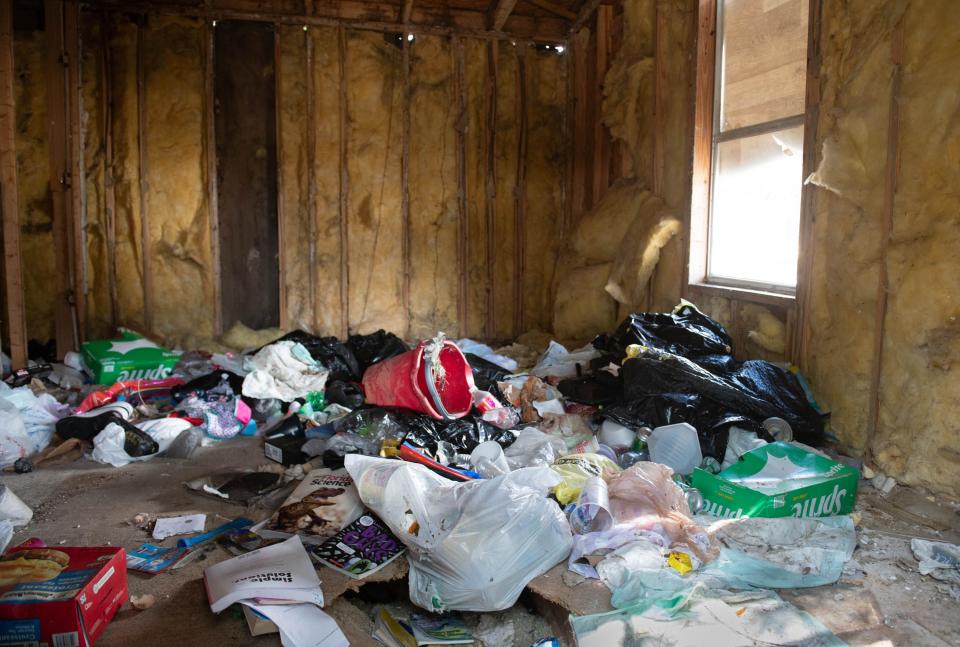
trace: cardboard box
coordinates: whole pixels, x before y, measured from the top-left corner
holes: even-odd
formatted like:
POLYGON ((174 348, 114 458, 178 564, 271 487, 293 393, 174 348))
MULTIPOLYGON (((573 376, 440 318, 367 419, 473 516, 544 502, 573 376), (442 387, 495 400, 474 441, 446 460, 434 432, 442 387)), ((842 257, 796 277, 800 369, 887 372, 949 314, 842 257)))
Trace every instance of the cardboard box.
POLYGON ((701 492, 705 502, 705 513, 725 518, 752 517, 820 517, 851 513, 854 507, 860 473, 850 467, 784 442, 777 442, 753 449, 745 453, 737 463, 715 475, 698 468, 694 472, 690 483, 701 492))
POLYGON ((58 547, 39 549, 24 549, 8 552, 0 564, 0 578, 20 580, 0 585, 0 645, 24 645, 34 647, 87 647, 94 644, 118 609, 128 598, 127 576, 124 549, 108 547, 58 547), (26 566, 13 575, 12 563, 13 559, 26 566), (43 581, 23 581, 49 576, 43 581), (35 560, 39 564, 35 570, 30 568, 35 560), (7 573, 2 567, 4 562, 9 563, 7 573), (50 569, 52 562, 59 566, 50 569), (44 557, 55 557, 54 562, 44 557))
POLYGON ((163 379, 170 376, 172 370, 179 360, 180 354, 161 347, 149 340, 131 331, 124 330, 120 338, 108 340, 95 340, 82 343, 81 348, 84 363, 93 374, 95 383, 104 384, 112 384, 119 381, 129 381, 141 379, 163 379))

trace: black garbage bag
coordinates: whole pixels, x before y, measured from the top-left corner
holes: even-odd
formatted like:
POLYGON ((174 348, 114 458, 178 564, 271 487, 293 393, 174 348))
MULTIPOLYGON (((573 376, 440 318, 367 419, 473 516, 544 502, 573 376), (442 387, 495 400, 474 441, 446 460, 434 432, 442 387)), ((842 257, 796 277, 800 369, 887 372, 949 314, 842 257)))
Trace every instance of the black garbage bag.
POLYGON ((402 420, 408 429, 405 441, 417 448, 425 451, 428 455, 437 457, 441 444, 445 443, 452 447, 456 455, 448 457, 446 465, 466 469, 472 469, 467 457, 479 443, 491 440, 498 442, 504 448, 509 447, 517 438, 512 431, 500 429, 484 421, 481 416, 472 413, 465 417, 454 421, 437 421, 425 415, 403 409, 406 413, 402 420))
POLYGON ((627 345, 636 344, 675 354, 700 362, 697 358, 702 358, 711 363, 725 363, 732 352, 732 341, 721 324, 698 310, 694 305, 686 304, 671 313, 633 313, 624 320, 612 335, 602 335, 593 342, 597 349, 619 358, 625 357, 627 345))
POLYGON ((301 330, 295 330, 277 339, 273 343, 280 341, 291 341, 302 344, 314 359, 319 362, 330 372, 329 379, 337 379, 349 381, 359 381, 362 377, 362 370, 353 350, 334 336, 322 337, 316 336, 301 330))
POLYGON ((696 394, 682 393, 665 393, 639 397, 628 402, 615 405, 604 409, 603 416, 628 427, 637 428, 645 426, 651 428, 684 422, 696 427, 703 455, 715 458, 718 462, 722 462, 727 446, 729 428, 735 425, 743 429, 757 432, 760 437, 769 442, 774 440, 762 426, 762 420, 730 411, 696 394))
POLYGON ((492 393, 500 399, 502 395, 497 386, 497 382, 506 378, 511 372, 492 362, 472 353, 465 353, 464 355, 473 372, 474 383, 478 389, 492 393))
POLYGON ((337 379, 327 381, 324 392, 326 405, 338 404, 350 409, 355 409, 363 404, 364 400, 364 395, 359 385, 354 382, 349 382, 337 379))
POLYGON ((195 396, 202 397, 204 393, 219 386, 225 375, 230 387, 236 395, 241 395, 244 378, 229 371, 219 370, 195 378, 183 384, 171 388, 171 396, 174 403, 179 403, 188 397, 195 396))
POLYGON ((350 335, 346 344, 353 353, 358 363, 360 375, 357 379, 362 378, 362 374, 373 364, 406 352, 410 349, 404 341, 392 333, 387 332, 382 329, 367 335, 350 335))
POLYGON ((747 362, 728 375, 714 374, 689 359, 668 352, 647 348, 637 357, 625 362, 622 370, 625 400, 630 401, 654 395, 673 393, 698 394, 705 400, 735 413, 761 420, 771 417, 781 417, 789 423, 797 440, 812 445, 822 444, 824 436, 823 416, 808 403, 798 379, 790 372, 762 360, 747 362))
POLYGON ((621 401, 623 397, 623 387, 621 377, 613 375, 606 371, 597 371, 591 375, 582 377, 566 379, 559 382, 557 388, 566 399, 585 404, 598 406, 605 405, 621 401))

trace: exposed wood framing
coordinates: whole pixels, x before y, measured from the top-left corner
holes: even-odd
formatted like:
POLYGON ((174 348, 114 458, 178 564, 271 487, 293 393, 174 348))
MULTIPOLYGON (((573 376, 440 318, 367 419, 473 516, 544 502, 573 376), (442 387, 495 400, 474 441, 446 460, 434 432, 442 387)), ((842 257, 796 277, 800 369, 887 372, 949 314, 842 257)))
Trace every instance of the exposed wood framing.
MULTIPOLYGON (((319 319, 319 300, 317 296, 317 239, 318 235, 317 192, 315 169, 316 163, 316 107, 314 75, 314 48, 313 39, 308 32, 304 31, 305 45, 305 67, 306 117, 307 210, 308 222, 308 248, 309 270, 308 281, 312 318, 312 327, 316 332, 319 319)), ((277 89, 278 106, 281 98, 278 84, 277 89)), ((278 123, 283 119, 278 111, 276 118, 278 123)))
MULTIPOLYGON (((205 21, 204 26, 204 118, 203 122, 205 147, 206 187, 212 261, 212 280, 214 323, 214 335, 223 334, 221 257, 220 252, 218 177, 218 167, 215 126, 215 45, 215 28, 210 21, 205 21)), ((280 296, 281 310, 281 327, 283 327, 285 294, 281 286, 280 296)), ((283 246, 280 245, 280 271, 282 277, 283 269, 283 246)), ((282 223, 280 203, 278 199, 278 217, 282 223)), ((280 119, 277 123, 279 128, 280 119)))
POLYGON ((902 81, 903 42, 905 37, 902 16, 892 31, 890 58, 893 69, 890 88, 883 211, 882 212, 878 284, 875 309, 873 354, 874 362, 871 375, 871 394, 865 448, 869 452, 873 452, 872 442, 875 437, 879 422, 880 392, 883 364, 883 354, 889 286, 887 259, 893 225, 893 219, 900 166, 900 98, 902 81))
MULTIPOLYGON (((807 365, 808 319, 814 256, 816 251, 813 242, 813 228, 816 206, 816 191, 814 186, 805 182, 802 191, 796 303, 796 314, 793 335, 788 338, 791 350, 790 359, 806 371, 807 365)), ((817 141, 820 110, 820 74, 821 58, 820 47, 822 4, 821 0, 810 0, 806 87, 806 118, 804 126, 804 160, 803 177, 807 179, 817 166, 817 141)))
MULTIPOLYGON (((368 3, 342 2, 317 5, 315 9, 326 11, 327 15, 310 14, 275 11, 251 11, 220 6, 215 8, 164 2, 89 0, 88 6, 124 13, 163 14, 214 20, 242 20, 294 25, 349 27, 356 30, 392 33, 404 31, 402 7, 390 4, 375 5, 368 3), (370 15, 384 16, 379 20, 368 19, 370 15)), ((414 7, 407 28, 410 33, 448 36, 457 35, 488 40, 513 40, 517 38, 555 43, 565 40, 569 20, 558 17, 507 15, 508 21, 498 29, 489 29, 491 15, 486 12, 465 10, 447 7, 414 7)))
POLYGON ((46 57, 49 163, 49 183, 53 208, 52 221, 56 277, 54 321, 58 357, 75 348, 75 339, 71 301, 72 288, 69 243, 70 236, 69 219, 70 204, 67 190, 69 173, 68 160, 68 119, 66 97, 68 79, 64 47, 63 8, 62 2, 49 0, 45 4, 46 57))
MULTIPOLYGON (((566 158, 565 163, 564 179, 561 189, 561 196, 562 204, 559 240, 565 242, 572 223, 572 186, 574 170, 574 161, 576 156, 574 136, 575 124, 574 120, 575 112, 573 108, 576 99, 573 82, 574 72, 573 65, 573 57, 568 49, 564 60, 564 76, 565 94, 563 128, 564 149, 566 158)), ((555 302, 552 297, 550 303, 555 302)))
POLYGON ((15 141, 15 110, 12 3, 0 3, 0 216, 2 220, 7 329, 8 327, 10 356, 14 368, 25 367, 27 360, 27 342, 20 240, 15 141))
POLYGON ((64 3, 64 38, 67 66, 67 86, 66 99, 68 115, 68 142, 69 156, 68 193, 70 206, 68 252, 73 273, 72 308, 74 319, 75 348, 79 348, 79 344, 85 337, 87 278, 86 211, 84 172, 84 128, 81 116, 82 81, 80 71, 80 61, 79 8, 77 2, 64 3))
POLYGON ((567 31, 569 36, 577 33, 591 18, 600 5, 600 0, 587 0, 581 7, 576 18, 567 31))
POLYGON ((494 251, 496 244, 495 232, 496 210, 496 168, 497 86, 497 68, 499 53, 499 42, 493 41, 487 44, 487 113, 488 117, 487 128, 487 152, 484 168, 486 187, 486 239, 485 244, 486 272, 486 305, 485 338, 490 339, 495 332, 495 302, 496 296, 494 288, 494 251))
POLYGON ((517 59, 517 97, 516 106, 519 129, 517 167, 514 194, 515 213, 514 226, 515 253, 514 258, 514 278, 515 300, 513 330, 514 336, 522 334, 525 324, 523 290, 524 269, 526 238, 525 225, 525 182, 527 155, 527 145, 526 72, 525 61, 528 48, 527 43, 519 43, 516 49, 517 59))
POLYGON ((153 322, 153 306, 151 258, 149 204, 148 193, 149 189, 146 141, 145 140, 145 120, 146 92, 143 43, 144 37, 144 22, 141 18, 137 23, 136 59, 137 89, 137 119, 141 233, 142 283, 144 298, 144 323, 146 330, 151 331, 153 322))
MULTIPOLYGON (((691 153, 685 166, 683 211, 684 215, 684 226, 679 236, 679 246, 683 255, 682 270, 680 274, 679 294, 683 297, 688 297, 689 279, 690 235, 690 218, 694 180, 693 167, 693 155, 695 138, 697 78, 697 63, 694 59, 694 67, 687 66, 687 75, 686 94, 687 98, 686 133, 685 150, 691 153)), ((695 57, 699 49, 698 40, 699 20, 698 11, 686 12, 687 18, 687 26, 686 41, 689 47, 693 47, 695 57)))
POLYGON ((275 93, 275 140, 277 164, 276 184, 277 190, 278 252, 279 312, 280 328, 286 330, 289 326, 287 271, 288 261, 286 250, 286 235, 284 199, 283 189, 284 185, 283 174, 285 153, 283 143, 282 97, 281 91, 282 77, 281 36, 279 26, 274 24, 274 71, 275 93))
POLYGON ((538 7, 556 15, 571 20, 577 20, 577 14, 562 6, 556 4, 547 0, 525 0, 530 4, 538 7))
POLYGON ((667 14, 663 8, 661 2, 656 2, 655 6, 654 63, 654 114, 653 147, 652 191, 655 196, 663 198, 664 192, 666 117, 665 111, 666 101, 666 94, 669 90, 667 77, 668 59, 668 40, 669 26, 667 14))
POLYGON ((583 33, 573 36, 571 56, 574 76, 573 87, 574 114, 573 121, 573 165, 571 183, 571 227, 587 208, 589 192, 588 170, 591 152, 592 129, 589 123, 589 117, 592 104, 588 72, 589 34, 583 33))
MULTIPOLYGON (((611 153, 611 139, 603 123, 601 112, 598 108, 595 112, 593 125, 594 133, 592 192, 592 205, 596 205, 605 193, 610 183, 611 153)), ((603 95, 603 84, 610 61, 613 11, 613 6, 603 5, 597 8, 595 36, 596 44, 595 73, 595 85, 592 96, 597 98, 598 104, 603 95)))
POLYGON ((106 237, 109 293, 111 326, 116 327, 120 322, 116 246, 116 208, 114 172, 112 73, 112 62, 109 43, 110 23, 107 15, 102 13, 100 23, 100 65, 101 69, 100 90, 102 123, 101 128, 104 135, 104 148, 103 165, 105 212, 107 226, 106 237))
POLYGON ((493 31, 500 31, 503 27, 513 10, 518 0, 494 0, 494 4, 490 6, 489 15, 489 28, 493 31))
POLYGON ((347 160, 348 113, 346 82, 346 32, 341 26, 338 30, 338 71, 339 93, 339 173, 340 185, 338 209, 340 245, 340 283, 341 337, 345 339, 349 333, 349 297, 348 224, 347 203, 349 191, 349 176, 347 160))
POLYGON ((414 0, 404 0, 402 12, 401 17, 401 21, 404 25, 408 25, 411 21, 413 12, 414 4, 414 0))
POLYGON ((714 85, 716 54, 716 0, 700 0, 698 8, 697 57, 695 88, 694 136, 691 204, 686 228, 688 232, 688 248, 685 252, 687 260, 684 285, 702 282, 706 275, 707 221, 712 178, 713 118, 715 83, 714 85))
POLYGON ((461 338, 467 336, 468 300, 468 253, 467 238, 468 234, 466 146, 467 110, 467 95, 464 47, 461 38, 454 36, 452 40, 453 63, 455 74, 455 90, 457 102, 457 119, 455 128, 457 173, 457 251, 458 283, 458 331, 461 338))
POLYGON ((411 323, 411 302, 410 297, 412 268, 409 178, 411 118, 410 109, 411 94, 410 71, 410 57, 411 43, 404 37, 402 41, 402 120, 401 163, 401 207, 402 235, 401 242, 402 264, 402 298, 407 335, 409 335, 411 323))

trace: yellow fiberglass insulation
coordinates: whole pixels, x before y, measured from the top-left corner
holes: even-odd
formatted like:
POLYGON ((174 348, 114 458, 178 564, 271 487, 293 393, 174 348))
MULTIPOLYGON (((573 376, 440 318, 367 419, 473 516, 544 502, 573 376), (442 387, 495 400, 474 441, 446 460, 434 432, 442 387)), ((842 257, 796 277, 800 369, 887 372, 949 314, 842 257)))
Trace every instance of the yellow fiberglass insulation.
POLYGON ((960 354, 960 256, 960 163, 960 92, 955 81, 955 62, 960 56, 960 6, 952 2, 826 3, 823 27, 821 124, 822 160, 811 181, 818 186, 808 352, 809 373, 820 397, 832 412, 831 428, 846 444, 868 450, 882 470, 902 481, 956 494, 960 491, 960 451, 956 443, 956 421, 960 416, 955 373, 960 354), (890 216, 890 237, 883 240, 887 162, 898 154, 899 166, 890 216), (904 30, 899 94, 894 96, 894 41, 898 29, 904 30), (893 150, 887 147, 892 104, 900 110, 893 150), (876 305, 883 292, 880 265, 885 259, 887 278, 885 314, 876 305), (879 383, 874 391, 874 373, 879 370, 879 383), (876 426, 869 412, 877 408, 876 426), (880 334, 879 356, 874 348, 880 334))

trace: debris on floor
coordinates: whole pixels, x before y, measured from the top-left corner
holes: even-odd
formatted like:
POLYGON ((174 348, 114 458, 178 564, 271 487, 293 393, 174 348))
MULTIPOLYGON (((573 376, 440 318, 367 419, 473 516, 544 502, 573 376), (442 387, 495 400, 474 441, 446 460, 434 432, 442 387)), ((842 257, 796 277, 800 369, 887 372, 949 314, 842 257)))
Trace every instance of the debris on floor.
MULTIPOLYGON (((159 628, 174 609, 190 617, 209 642, 326 646, 378 642, 409 647, 425 644, 519 645, 720 644, 729 645, 844 644, 855 631, 955 641, 958 627, 924 628, 925 616, 897 617, 891 585, 955 603, 960 596, 960 523, 954 503, 911 499, 914 492, 831 445, 824 414, 795 370, 760 360, 737 361, 726 329, 685 301, 670 313, 632 313, 615 331, 573 351, 551 340, 539 356, 519 342, 499 349, 468 339, 449 341, 442 334, 410 344, 385 331, 339 339, 295 331, 237 356, 165 349, 133 331, 84 345, 83 353, 42 371, 26 366, 27 386, 0 385, 0 465, 10 473, 0 487, 0 543, 15 545, 0 558, 0 643, 122 644, 148 625, 159 628), (853 629, 838 620, 862 593, 875 596, 868 619, 853 629), (110 491, 93 518, 73 517, 65 502, 110 491), (89 584, 93 604, 77 622, 76 607, 89 584), (54 605, 44 596, 59 591, 69 605, 54 605)), ((170 626, 171 643, 189 635, 170 626)))

